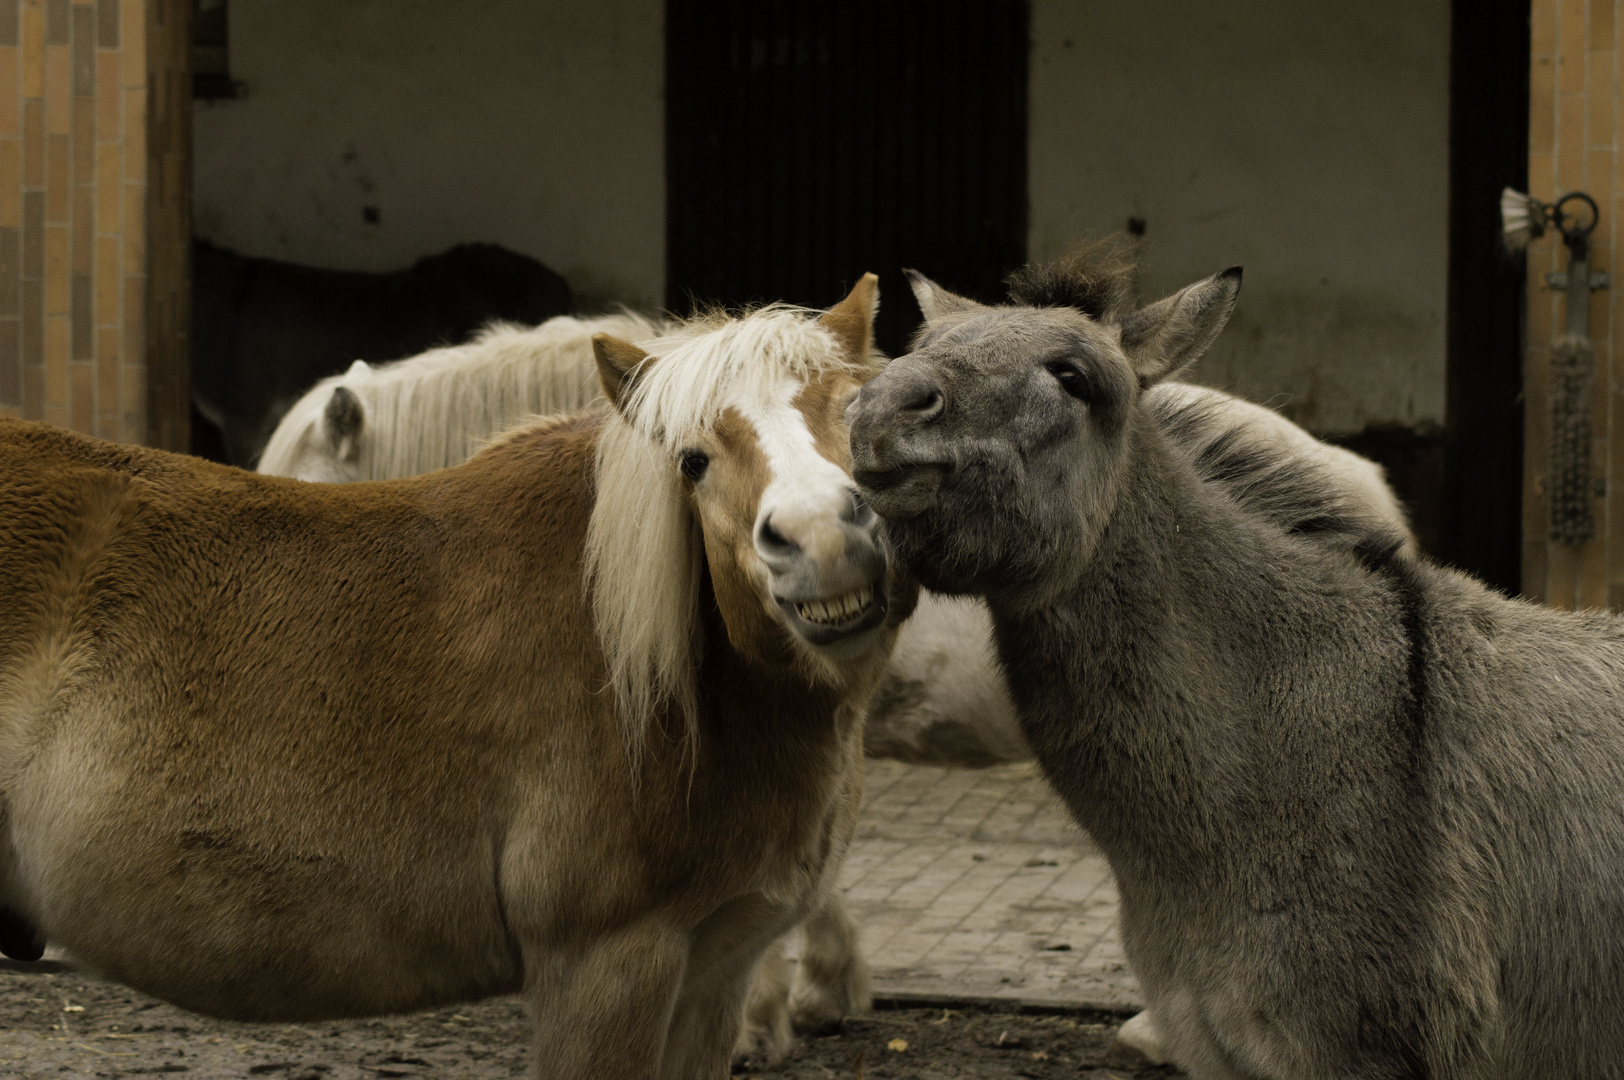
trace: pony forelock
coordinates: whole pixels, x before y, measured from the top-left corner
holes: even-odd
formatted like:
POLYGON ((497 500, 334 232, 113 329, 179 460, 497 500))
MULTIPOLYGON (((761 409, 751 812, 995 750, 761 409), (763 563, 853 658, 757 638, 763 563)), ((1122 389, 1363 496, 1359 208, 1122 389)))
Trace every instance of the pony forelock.
POLYGON ((680 450, 682 442, 713 424, 730 402, 769 403, 786 377, 806 382, 832 370, 858 373, 862 364, 845 356, 835 335, 816 322, 821 312, 784 304, 772 304, 732 316, 725 312, 707 313, 672 326, 664 336, 641 345, 649 354, 620 413, 636 431, 672 452, 680 450))
POLYGON ((683 717, 690 743, 695 736, 698 710, 696 671, 702 650, 699 629, 699 597, 704 555, 702 534, 682 484, 675 458, 690 438, 714 424, 731 403, 773 401, 786 378, 807 382, 832 371, 859 373, 863 365, 845 356, 835 336, 816 322, 819 312, 777 303, 739 315, 711 312, 671 326, 663 337, 641 344, 650 357, 638 372, 630 393, 611 417, 597 446, 596 497, 586 539, 586 578, 599 641, 608 666, 629 747, 639 752, 658 710, 671 707, 683 717))

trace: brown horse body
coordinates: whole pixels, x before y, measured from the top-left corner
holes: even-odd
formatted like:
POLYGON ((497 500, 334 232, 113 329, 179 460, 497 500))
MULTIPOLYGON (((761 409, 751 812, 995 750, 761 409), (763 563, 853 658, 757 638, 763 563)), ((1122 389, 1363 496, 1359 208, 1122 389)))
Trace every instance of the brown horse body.
POLYGON ((711 563, 697 593, 694 710, 663 703, 631 740, 583 583, 600 439, 620 418, 607 410, 528 428, 456 468, 402 481, 333 487, 266 478, 158 451, 116 446, 38 425, 0 423, 0 903, 109 977, 204 1013, 259 1021, 389 1013, 527 988, 550 1075, 685 1076, 725 1072, 750 976, 765 947, 809 911, 852 830, 860 791, 861 709, 885 662, 894 629, 870 628, 838 656, 839 679, 820 679, 786 629, 718 594, 713 583, 749 580, 752 569, 711 563), (741 623, 773 638, 739 643, 741 623))

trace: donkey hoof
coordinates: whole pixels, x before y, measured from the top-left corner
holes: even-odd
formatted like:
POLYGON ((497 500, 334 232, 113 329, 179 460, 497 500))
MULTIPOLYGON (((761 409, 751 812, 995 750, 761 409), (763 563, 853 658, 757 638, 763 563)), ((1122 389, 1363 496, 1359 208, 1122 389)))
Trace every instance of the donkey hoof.
POLYGON ((1121 1026, 1109 1054, 1111 1062, 1118 1067, 1137 1068, 1167 1064, 1160 1037, 1149 1011, 1145 1010, 1132 1017, 1121 1026))
POLYGON ((44 954, 45 940, 32 925, 11 909, 0 907, 0 952, 11 959, 30 962, 39 960, 44 954))

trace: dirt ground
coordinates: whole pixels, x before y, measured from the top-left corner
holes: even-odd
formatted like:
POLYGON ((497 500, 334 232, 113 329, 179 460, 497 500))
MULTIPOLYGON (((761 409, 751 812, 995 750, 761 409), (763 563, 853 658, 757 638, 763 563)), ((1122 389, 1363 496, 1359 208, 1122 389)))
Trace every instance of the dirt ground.
MULTIPOLYGON (((26 965, 0 961, 0 1078, 104 1078, 178 1074, 212 1078, 266 1077, 270 1080, 372 1080, 379 1077, 500 1078, 524 1076, 530 1058, 529 1027, 519 999, 503 998, 450 1010, 363 1021, 293 1025, 239 1024, 202 1018, 49 961, 26 965)), ((802 1039, 790 1059, 776 1069, 737 1068, 736 1074, 770 1080, 825 1080, 829 1078, 971 1080, 1013 1077, 1156 1080, 1183 1075, 1171 1069, 1112 1067, 1111 1041, 1121 1017, 1108 1014, 1025 1014, 974 1009, 884 1009, 845 1021, 841 1032, 802 1039)))

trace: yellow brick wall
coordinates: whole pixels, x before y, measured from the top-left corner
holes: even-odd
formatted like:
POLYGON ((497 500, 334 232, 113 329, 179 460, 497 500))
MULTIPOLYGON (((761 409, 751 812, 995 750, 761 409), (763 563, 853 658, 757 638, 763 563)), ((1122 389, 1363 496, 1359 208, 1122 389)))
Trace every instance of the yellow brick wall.
MULTIPOLYGON (((1566 324, 1565 296, 1545 284, 1546 273, 1566 267, 1566 249, 1550 235, 1531 247, 1527 263, 1528 311, 1525 374, 1525 443, 1523 592, 1561 607, 1624 608, 1624 367, 1624 327, 1615 316, 1617 287, 1591 293, 1590 330, 1596 356, 1593 475, 1606 481, 1596 496, 1597 539, 1583 545, 1550 543, 1550 511, 1546 491, 1550 454, 1550 343, 1566 324)), ((1615 28, 1624 17, 1624 0, 1532 0, 1529 194, 1548 202, 1570 191, 1583 190, 1596 199, 1602 216, 1592 239, 1592 269, 1612 272, 1624 210, 1624 182, 1617 180, 1620 83, 1615 28)))
POLYGON ((0 0, 0 415, 42 420, 124 442, 148 440, 144 313, 146 301, 147 43, 148 0, 0 0))

